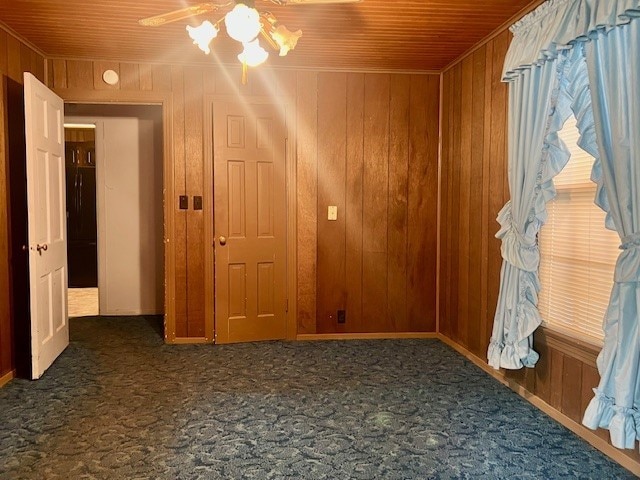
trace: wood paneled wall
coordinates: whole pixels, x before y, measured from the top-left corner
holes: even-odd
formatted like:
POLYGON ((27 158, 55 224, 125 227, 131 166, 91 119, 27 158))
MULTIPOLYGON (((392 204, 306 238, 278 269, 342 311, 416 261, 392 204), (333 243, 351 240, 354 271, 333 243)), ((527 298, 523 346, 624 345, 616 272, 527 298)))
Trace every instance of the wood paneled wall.
POLYGON ((100 98, 100 90, 114 90, 113 98, 117 100, 121 91, 123 101, 129 101, 136 96, 136 92, 152 92, 170 94, 172 109, 170 114, 173 149, 171 153, 174 179, 174 199, 168 199, 174 205, 174 231, 166 233, 173 245, 175 272, 173 297, 175 305, 175 332, 169 334, 181 338, 201 338, 205 336, 205 251, 207 247, 204 241, 205 223, 213 220, 205 219, 203 210, 192 209, 194 196, 205 196, 205 188, 210 195, 213 187, 204 184, 204 138, 211 133, 205 131, 204 110, 205 98, 210 95, 225 95, 238 93, 248 95, 283 94, 278 89, 295 83, 295 72, 273 73, 251 72, 249 85, 245 87, 240 86, 240 71, 211 67, 81 61, 51 59, 49 63, 49 86, 63 97, 73 96, 73 92, 95 92, 96 98, 100 98), (102 73, 108 69, 116 71, 120 77, 119 84, 111 86, 102 81, 102 73), (188 195, 190 208, 186 210, 179 209, 179 195, 188 195))
POLYGON ((301 72, 298 76, 297 110, 298 162, 297 170, 298 246, 298 333, 409 332, 435 331, 438 120, 439 108, 439 77, 431 75, 405 75, 301 72), (328 206, 337 206, 338 221, 328 221, 327 214, 328 206), (337 310, 346 310, 346 323, 338 324, 337 310))
MULTIPOLYGON (((502 66, 510 40, 510 33, 506 31, 443 73, 441 185, 440 332, 481 359, 486 359, 498 294, 501 264, 500 243, 494 236, 498 229, 497 214, 509 197, 507 177, 507 124, 508 88, 501 80, 502 66)), ((504 372, 509 380, 513 380, 579 424, 599 379, 595 363, 598 349, 542 328, 534 335, 534 347, 541 355, 535 368, 504 372)), ((639 463, 640 456, 637 449, 623 452, 639 463)), ((608 431, 600 430, 596 434, 608 440, 608 431)))
POLYGON ((493 314, 497 300, 501 262, 500 243, 494 236, 498 226, 495 219, 508 197, 508 185, 506 177, 507 140, 506 136, 507 88, 501 81, 502 64, 508 47, 510 32, 505 32, 464 59, 443 74, 442 158, 441 199, 440 330, 446 335, 483 359, 491 333, 493 314))
MULTIPOLYGON (((15 369, 13 347, 13 333, 10 292, 9 198, 8 179, 9 152, 7 142, 7 107, 5 103, 6 95, 4 82, 0 80, 0 384, 3 377, 15 369)), ((4 30, 0 30, 0 74, 22 85, 24 72, 30 72, 43 82, 45 69, 44 58, 4 30)), ((16 319, 16 321, 27 321, 27 319, 16 319)))
POLYGON ((188 195, 190 199, 195 195, 203 196, 203 99, 205 93, 213 92, 215 75, 210 69, 179 66, 62 60, 49 60, 49 86, 65 98, 68 91, 96 92, 97 99, 101 90, 118 90, 127 94, 127 98, 135 97, 135 92, 148 92, 167 93, 172 95, 172 124, 170 130, 173 134, 173 150, 172 155, 175 184, 175 199, 165 199, 174 205, 174 232, 166 232, 173 244, 175 271, 175 291, 170 293, 174 298, 175 310, 175 331, 170 334, 178 337, 204 337, 204 245, 203 238, 204 224, 203 211, 190 209, 181 211, 178 207, 178 195, 188 195), (120 76, 120 82, 113 87, 102 81, 102 73, 108 69, 116 71, 120 76))
POLYGON ((49 60, 49 85, 65 98, 65 92, 113 89, 129 92, 154 91, 172 94, 173 159, 175 183, 175 230, 173 234, 175 271, 176 337, 203 337, 205 324, 205 266, 204 221, 202 211, 178 210, 178 195, 202 195, 208 187, 203 182, 204 154, 203 107, 205 96, 218 94, 277 95, 295 108, 296 125, 288 130, 296 135, 297 162, 298 290, 298 333, 435 331, 435 297, 439 75, 359 74, 253 70, 246 87, 239 86, 240 71, 218 67, 194 67, 63 60, 49 60), (120 83, 112 88, 100 78, 106 68, 120 73, 120 83), (338 222, 326 220, 327 205, 338 205, 338 222), (336 316, 337 309, 347 310, 347 323, 338 326, 336 316))

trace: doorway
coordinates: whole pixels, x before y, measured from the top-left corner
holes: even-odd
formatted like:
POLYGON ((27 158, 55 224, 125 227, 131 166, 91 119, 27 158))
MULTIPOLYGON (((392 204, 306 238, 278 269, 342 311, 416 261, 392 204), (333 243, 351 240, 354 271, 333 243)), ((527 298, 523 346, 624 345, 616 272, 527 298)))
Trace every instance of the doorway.
POLYGON ((68 290, 68 314, 70 318, 99 315, 97 224, 96 156, 95 139, 96 124, 92 123, 79 123, 75 124, 65 123, 65 161, 67 228, 68 290))
POLYGON ((240 100, 221 100, 213 102, 213 159, 215 262, 215 326, 217 343, 227 343, 282 339, 287 338, 287 226, 286 149, 287 133, 284 107, 274 104, 244 99, 240 100))
POLYGON ((67 199, 69 278, 69 316, 99 315, 104 316, 164 315, 163 173, 162 106, 154 106, 66 104, 65 111, 67 150, 67 199))

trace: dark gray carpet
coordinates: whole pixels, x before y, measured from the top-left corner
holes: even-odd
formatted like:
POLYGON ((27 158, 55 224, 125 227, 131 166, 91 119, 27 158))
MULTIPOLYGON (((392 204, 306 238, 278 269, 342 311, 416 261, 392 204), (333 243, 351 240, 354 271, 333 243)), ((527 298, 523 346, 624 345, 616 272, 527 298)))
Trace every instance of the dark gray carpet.
POLYGON ((613 479, 634 477, 440 342, 415 340, 302 343, 273 342, 227 346, 168 346, 163 344, 157 318, 89 318, 71 320, 71 344, 40 381, 15 380, 0 391, 0 479, 96 478, 101 479, 281 479, 459 479, 534 479, 576 478, 613 479))

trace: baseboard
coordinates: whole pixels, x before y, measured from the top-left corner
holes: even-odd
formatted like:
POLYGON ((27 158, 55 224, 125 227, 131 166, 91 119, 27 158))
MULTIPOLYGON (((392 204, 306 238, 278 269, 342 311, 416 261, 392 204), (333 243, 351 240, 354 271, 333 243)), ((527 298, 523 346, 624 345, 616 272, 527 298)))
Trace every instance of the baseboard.
POLYGON ((394 339, 432 339, 439 338, 437 333, 433 332, 406 332, 398 333, 391 332, 387 333, 341 333, 319 334, 300 334, 296 336, 296 340, 300 341, 353 340, 371 340, 394 339))
POLYGON ((502 370, 495 370, 484 361, 466 349, 449 338, 439 333, 437 338, 455 350, 497 380, 515 392, 552 418, 573 432, 606 455, 637 476, 640 476, 640 464, 632 459, 620 450, 614 447, 605 440, 598 436, 589 429, 571 419, 536 395, 528 391, 522 386, 515 381, 506 378, 502 370))
POLYGON ((7 384, 8 383, 13 379, 15 378, 15 370, 13 370, 0 377, 0 388, 7 384))
MULTIPOLYGON (((391 332, 386 333, 342 333, 320 334, 300 334, 295 337, 295 341, 319 341, 342 340, 371 340, 394 339, 434 339, 439 338, 437 332, 403 332, 399 333, 391 332)), ((211 340, 201 337, 177 337, 173 339, 166 339, 166 344, 200 344, 211 343, 211 340)))
POLYGON ((209 339, 202 337, 177 337, 171 340, 166 339, 166 344, 184 345, 191 344, 202 344, 213 343, 209 339))

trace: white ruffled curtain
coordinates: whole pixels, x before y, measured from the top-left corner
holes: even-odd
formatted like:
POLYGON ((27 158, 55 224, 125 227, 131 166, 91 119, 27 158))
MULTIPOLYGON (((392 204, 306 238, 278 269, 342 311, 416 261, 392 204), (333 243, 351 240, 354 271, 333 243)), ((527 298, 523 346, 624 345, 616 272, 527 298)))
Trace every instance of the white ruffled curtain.
MULTIPOLYGON (((551 183, 542 181, 544 167, 548 163, 562 163, 561 153, 557 148, 557 139, 550 138, 551 125, 558 97, 559 74, 565 61, 555 58, 540 65, 522 71, 509 84, 509 111, 508 122, 509 144, 509 167, 508 176, 511 198, 499 213, 498 218, 501 227, 496 236, 502 240, 501 252, 503 259, 499 297, 488 354, 489 364, 495 368, 519 369, 523 366, 534 367, 539 355, 532 349, 532 333, 542 323, 537 308, 537 298, 540 287, 538 278, 539 252, 537 241, 537 233, 544 220, 545 204, 548 199, 545 192, 554 187, 551 183)), ((565 155, 564 164, 569 156, 565 155)))
POLYGON ((583 424, 593 429, 600 427, 609 429, 612 444, 619 448, 634 448, 635 440, 640 438, 640 333, 639 329, 640 315, 640 20, 599 35, 584 46, 595 121, 596 136, 606 196, 598 203, 606 210, 609 224, 614 226, 621 238, 621 253, 616 264, 613 289, 604 321, 605 341, 603 349, 598 358, 598 368, 601 380, 584 415, 583 424))
POLYGON ((555 196, 552 177, 564 167, 568 158, 566 147, 557 139, 557 132, 572 111, 576 115, 581 136, 578 144, 595 158, 591 179, 598 185, 595 202, 607 212, 606 227, 619 231, 622 251, 617 264, 610 304, 604 320, 605 345, 597 360, 601 380, 582 422, 590 428, 610 428, 613 446, 632 449, 636 438, 640 439, 640 229, 640 103, 640 22, 632 21, 640 16, 640 0, 550 0, 512 27, 514 38, 507 55, 503 78, 510 83, 509 148, 509 180, 511 198, 499 215, 503 260, 500 293, 488 355, 490 364, 495 368, 519 368, 534 365, 539 356, 532 349, 532 333, 541 322, 537 308, 539 254, 536 236, 546 217, 546 202, 555 196))

